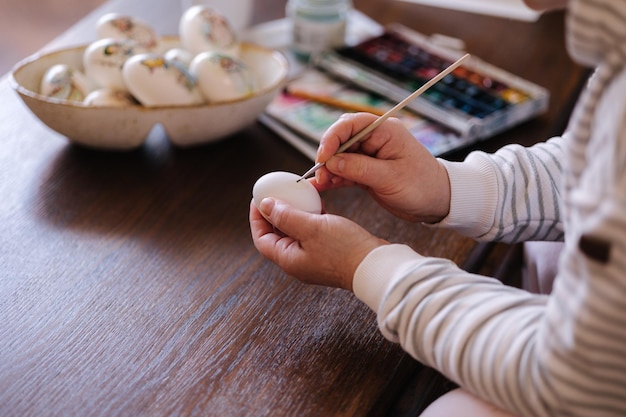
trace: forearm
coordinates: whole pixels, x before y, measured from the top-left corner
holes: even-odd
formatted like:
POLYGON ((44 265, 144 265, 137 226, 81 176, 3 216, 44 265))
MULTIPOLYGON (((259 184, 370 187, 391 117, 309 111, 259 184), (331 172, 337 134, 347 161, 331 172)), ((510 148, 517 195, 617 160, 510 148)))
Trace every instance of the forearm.
POLYGON ((502 285, 498 280, 465 273, 448 260, 422 257, 406 246, 394 245, 378 249, 367 257, 355 275, 354 294, 378 313, 379 326, 385 337, 402 345, 403 349, 421 362, 436 369, 468 390, 511 411, 515 410, 515 402, 529 381, 521 363, 523 359, 523 346, 527 344, 542 314, 546 301, 546 296, 533 296, 525 292, 502 285), (498 390, 506 387, 506 393, 517 393, 513 399, 498 390))
POLYGON ((517 145, 510 145, 493 154, 474 152, 462 163, 442 161, 447 170, 450 179, 451 195, 450 211, 447 217, 434 226, 451 228, 465 235, 481 240, 515 242, 530 240, 562 240, 561 197, 558 190, 562 172, 561 164, 564 138, 557 138, 527 149, 517 145))
POLYGON ((617 295, 624 287, 616 275, 609 280, 599 276, 589 282, 578 277, 589 267, 574 246, 565 254, 569 267, 551 296, 531 294, 521 290, 503 285, 497 280, 466 273, 447 260, 422 257, 403 244, 380 247, 369 254, 357 270, 354 280, 354 294, 377 312, 380 329, 387 338, 398 343, 417 360, 438 370, 470 392, 517 415, 548 416, 564 415, 579 416, 593 415, 600 405, 612 404, 612 408, 599 415, 619 415, 624 406, 626 380, 623 375, 625 351, 619 334, 623 315, 623 300, 617 295))

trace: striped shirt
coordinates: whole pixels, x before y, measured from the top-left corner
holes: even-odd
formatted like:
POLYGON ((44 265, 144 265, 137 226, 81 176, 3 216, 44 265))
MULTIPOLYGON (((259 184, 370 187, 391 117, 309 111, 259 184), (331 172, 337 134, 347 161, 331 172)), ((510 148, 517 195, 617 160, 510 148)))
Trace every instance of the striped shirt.
POLYGON ((503 285, 497 280, 467 273, 446 259, 423 257, 404 245, 382 246, 369 254, 356 271, 353 284, 355 295, 377 312, 380 330, 386 337, 401 344, 403 348, 421 362, 434 367, 472 393, 519 416, 626 416, 626 0, 571 0, 567 16, 567 38, 570 54, 580 63, 597 67, 575 110, 566 134, 529 148, 513 145, 492 154, 474 152, 462 163, 444 162, 450 176, 452 195, 450 215, 436 226, 448 227, 478 239, 517 242, 531 240, 564 240, 565 246, 559 262, 559 270, 550 295, 539 295, 503 285))

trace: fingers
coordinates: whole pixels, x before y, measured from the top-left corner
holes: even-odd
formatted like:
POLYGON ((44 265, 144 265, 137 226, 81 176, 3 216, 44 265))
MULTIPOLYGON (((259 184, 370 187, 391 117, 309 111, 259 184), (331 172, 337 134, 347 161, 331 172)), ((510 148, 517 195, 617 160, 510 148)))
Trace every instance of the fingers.
POLYGON ((267 197, 260 203, 260 210, 252 203, 250 207, 250 220, 254 243, 261 254, 279 266, 287 273, 306 283, 336 287, 352 290, 352 278, 356 269, 364 257, 372 250, 384 243, 353 222, 338 216, 312 214, 292 208, 285 203, 267 197), (274 232, 272 223, 282 232, 274 232))
POLYGON ((307 275, 312 268, 311 264, 320 264, 314 260, 317 252, 313 250, 306 251, 303 247, 303 241, 315 240, 320 221, 316 220, 319 216, 295 209, 283 202, 269 198, 264 198, 260 205, 260 211, 252 204, 250 218, 254 244, 262 255, 279 266, 287 273, 307 282, 317 282, 307 275))
POLYGON ((262 214, 258 209, 253 200, 250 205, 249 218, 253 241, 258 250, 267 257, 272 252, 272 248, 281 238, 280 234, 275 233, 275 228, 262 214))
POLYGON ((377 190, 388 189, 402 179, 401 162, 393 160, 383 160, 365 155, 359 154, 346 153, 334 157, 327 162, 326 167, 330 175, 334 176, 330 182, 338 182, 337 179, 341 179, 342 185, 347 184, 357 184, 377 190))
POLYGON ((320 145, 318 149, 316 162, 326 162, 333 156, 341 145, 374 121, 378 117, 368 113, 351 113, 342 115, 325 133, 321 140, 320 145))
MULTIPOLYGON (((282 239, 288 237, 292 240, 298 240, 311 234, 311 230, 315 230, 315 226, 307 226, 311 223, 310 213, 305 212, 291 208, 290 206, 278 200, 271 198, 264 198, 260 204, 260 211, 253 202, 251 202, 249 218, 253 240, 256 244, 274 246, 282 239)), ((262 253, 266 253, 258 245, 257 246, 262 253)))
POLYGON ((297 240, 304 238, 310 234, 309 230, 312 228, 310 225, 312 214, 299 210, 294 209, 282 201, 271 198, 264 198, 260 204, 260 209, 262 213, 274 226, 287 235, 297 240))
MULTIPOLYGON (((316 162, 321 162, 325 163, 334 156, 341 145, 352 137, 356 133, 364 128, 376 118, 374 116, 366 113, 359 113, 355 114, 344 114, 327 130, 321 140, 317 153, 316 162)), ((335 178, 324 166, 315 173, 315 182, 319 185, 318 190, 322 190, 344 186, 350 186, 338 178, 335 178)))
MULTIPOLYGON (((345 142, 372 123, 378 118, 374 115, 365 113, 345 114, 327 130, 318 149, 317 161, 328 164, 316 172, 315 180, 325 189, 353 185, 357 183, 363 183, 364 176, 363 171, 367 167, 368 159, 349 159, 350 163, 356 161, 360 164, 350 168, 355 174, 351 177, 340 175, 346 160, 338 157, 336 153, 341 144, 345 142)), ((409 140, 402 135, 406 132, 411 142, 415 140, 398 119, 390 118, 365 138, 342 155, 355 154, 355 153, 373 156, 378 159, 396 159, 401 151, 404 141, 409 140), (391 139, 395 136, 400 136, 399 140, 393 144, 391 139)))
POLYGON ((255 240, 266 234, 273 232, 273 228, 272 224, 268 222, 257 208, 253 199, 250 204, 249 219, 251 226, 251 230, 253 239, 255 240))
POLYGON ((326 165, 327 170, 332 174, 353 182, 364 184, 369 178, 375 168, 372 166, 376 163, 376 159, 366 156, 358 154, 342 154, 330 159, 326 165))
POLYGON ((290 245, 297 244, 297 241, 290 237, 277 232, 275 228, 264 216, 257 208, 253 201, 250 203, 250 212, 249 217, 253 242, 258 251, 269 260, 277 264, 281 263, 280 257, 290 245))

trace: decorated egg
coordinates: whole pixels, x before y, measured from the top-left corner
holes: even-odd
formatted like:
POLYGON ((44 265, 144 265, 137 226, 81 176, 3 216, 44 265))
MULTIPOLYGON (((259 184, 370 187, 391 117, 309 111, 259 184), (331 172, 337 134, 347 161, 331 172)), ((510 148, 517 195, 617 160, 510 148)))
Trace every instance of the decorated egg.
POLYGON ((47 97, 63 100, 82 102, 87 94, 91 91, 93 87, 91 82, 83 73, 64 64, 56 64, 49 68, 44 74, 40 83, 40 93, 47 97))
POLYGON ((125 62, 136 53, 134 41, 125 40, 119 40, 107 38, 96 41, 90 44, 86 49, 83 56, 83 63, 86 75, 100 86, 116 90, 126 91, 127 89, 122 76, 122 69, 125 62))
POLYGON ((158 46, 159 38, 155 30, 146 23, 137 18, 117 13, 109 13, 104 15, 97 21, 96 28, 97 35, 99 39, 109 38, 121 40, 125 39, 134 41, 140 47, 145 49, 145 51, 153 50, 158 46))
POLYGON ((111 107, 118 107, 129 106, 135 104, 131 96, 127 93, 122 91, 104 88, 93 91, 86 96, 83 103, 88 106, 111 107))
POLYGON ((248 96, 254 91, 255 85, 255 79, 251 71, 246 64, 240 60, 230 56, 219 53, 211 52, 204 52, 196 56, 190 64, 190 71, 197 78, 199 87, 207 101, 212 102, 224 101, 237 99, 248 96))
POLYGON ((265 198, 271 197, 283 201, 295 208, 314 214, 321 214, 322 210, 322 203, 320 195, 312 184, 307 180, 298 181, 300 176, 291 172, 276 171, 264 175, 257 180, 253 187, 253 198, 255 205, 259 208, 261 201, 265 198))
POLYGON ((166 60, 176 62, 182 65, 188 69, 194 57, 192 53, 185 49, 181 48, 172 48, 165 52, 164 56, 166 60))
POLYGON ((195 78, 181 65, 175 62, 166 60, 163 56, 150 53, 135 55, 127 60, 123 68, 123 74, 124 80, 131 94, 142 104, 146 106, 183 105, 201 104, 205 101, 198 87, 195 78))
POLYGON ((184 12, 179 23, 179 34, 182 46, 193 54, 196 55, 202 52, 215 51, 237 56, 239 52, 239 43, 236 34, 225 17, 214 9, 206 6, 198 5, 191 7, 184 12))

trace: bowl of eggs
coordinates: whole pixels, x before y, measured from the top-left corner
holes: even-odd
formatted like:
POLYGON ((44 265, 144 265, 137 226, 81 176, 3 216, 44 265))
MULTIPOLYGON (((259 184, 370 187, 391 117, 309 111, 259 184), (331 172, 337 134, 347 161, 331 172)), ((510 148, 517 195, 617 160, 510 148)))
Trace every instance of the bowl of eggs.
POLYGON ((137 148, 143 144, 152 128, 157 124, 162 125, 170 141, 177 146, 191 146, 221 140, 253 123, 286 83, 289 68, 287 60, 280 52, 251 43, 240 42, 225 17, 215 10, 204 6, 194 6, 185 11, 180 20, 178 36, 158 36, 153 28, 135 17, 111 13, 101 17, 97 25, 97 40, 88 44, 32 56, 17 64, 11 73, 10 82, 26 105, 42 122, 74 143, 98 149, 121 150, 137 148))

